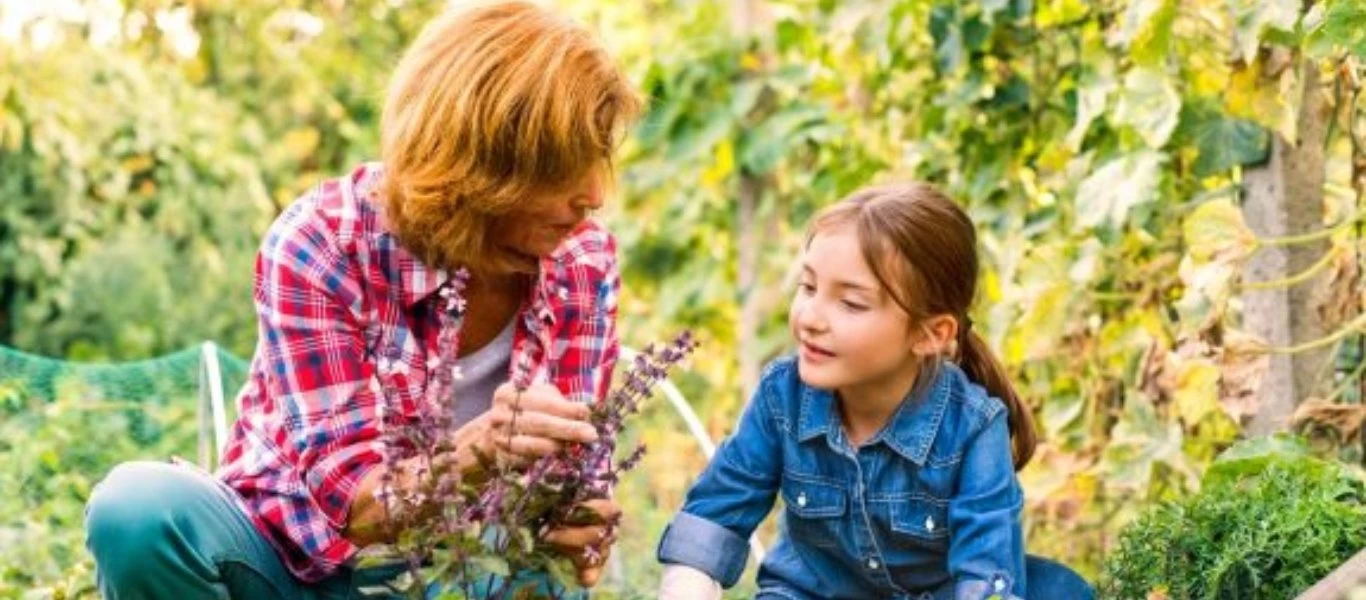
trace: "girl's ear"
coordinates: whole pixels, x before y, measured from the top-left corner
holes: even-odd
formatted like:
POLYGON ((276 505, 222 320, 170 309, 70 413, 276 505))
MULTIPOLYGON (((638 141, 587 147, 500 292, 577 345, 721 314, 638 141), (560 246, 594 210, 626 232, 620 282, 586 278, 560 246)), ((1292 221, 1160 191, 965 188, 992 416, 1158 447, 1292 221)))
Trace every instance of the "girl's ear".
POLYGON ((956 353, 959 325, 957 319, 947 314, 931 316, 920 323, 921 336, 913 345, 913 351, 922 357, 935 355, 952 356, 956 353))

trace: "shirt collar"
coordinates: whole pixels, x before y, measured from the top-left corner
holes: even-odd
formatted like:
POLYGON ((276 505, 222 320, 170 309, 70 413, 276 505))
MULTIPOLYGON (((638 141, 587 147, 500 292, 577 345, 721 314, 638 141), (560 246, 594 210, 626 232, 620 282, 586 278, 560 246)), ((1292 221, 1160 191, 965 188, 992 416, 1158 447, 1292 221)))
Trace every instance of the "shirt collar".
MULTIPOLYGON (((949 402, 951 383, 956 366, 946 362, 939 365, 934 379, 928 386, 919 386, 908 393, 889 422, 869 443, 881 442, 902 456, 918 465, 923 465, 942 422, 949 402)), ((802 384, 802 395, 798 427, 798 440, 804 442, 824 434, 834 448, 844 435, 838 430, 840 424, 836 410, 834 393, 802 384)))

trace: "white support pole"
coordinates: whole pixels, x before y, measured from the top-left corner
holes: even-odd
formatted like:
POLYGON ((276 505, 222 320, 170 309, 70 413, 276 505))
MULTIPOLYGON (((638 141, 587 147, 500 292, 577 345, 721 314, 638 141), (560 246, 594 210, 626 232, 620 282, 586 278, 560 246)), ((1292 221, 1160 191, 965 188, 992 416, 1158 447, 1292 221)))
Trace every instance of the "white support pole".
MULTIPOLYGON (((715 453, 716 447, 699 418, 682 393, 668 378, 658 381, 658 390, 663 394, 674 410, 683 420, 707 458, 711 459, 715 453)), ((751 549, 751 556, 756 564, 762 563, 765 551, 756 534, 751 536, 749 541, 751 549)), ((621 351, 623 361, 629 362, 634 360, 637 351, 623 345, 621 351)))
POLYGON ((201 466, 211 470, 220 456, 226 442, 227 432, 226 413, 224 403, 224 395, 217 346, 211 341, 205 341, 201 347, 200 392, 200 444, 199 455, 201 466), (213 436, 213 449, 208 448, 208 436, 204 422, 211 417, 213 436))

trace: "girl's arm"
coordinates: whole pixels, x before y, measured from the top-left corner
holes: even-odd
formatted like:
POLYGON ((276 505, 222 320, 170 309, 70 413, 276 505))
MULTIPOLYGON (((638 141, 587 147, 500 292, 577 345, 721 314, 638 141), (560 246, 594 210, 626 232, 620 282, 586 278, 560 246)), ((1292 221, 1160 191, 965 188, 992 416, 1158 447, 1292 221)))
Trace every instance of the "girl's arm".
MULTIPOLYGON (((785 427, 773 405, 779 398, 771 378, 765 378, 744 412, 735 433, 721 445, 707 468, 689 492, 684 507, 665 531, 658 548, 657 559, 666 565, 682 565, 696 569, 727 588, 734 585, 744 570, 749 552, 748 540, 753 531, 771 510, 782 470, 781 430, 785 427)), ((661 587, 661 596, 670 591, 661 587)), ((688 598, 706 598, 689 594, 688 598)))
POLYGON ((949 571, 955 581, 955 598, 966 600, 986 599, 996 595, 1003 599, 1025 595, 1023 537, 1020 524, 1023 495, 1014 473, 1006 411, 1000 406, 988 419, 986 424, 965 449, 956 493, 949 505, 950 536, 949 571))
POLYGON ((708 574, 692 567, 679 564, 669 564, 664 567, 658 596, 658 600, 719 600, 723 597, 720 585, 708 574))

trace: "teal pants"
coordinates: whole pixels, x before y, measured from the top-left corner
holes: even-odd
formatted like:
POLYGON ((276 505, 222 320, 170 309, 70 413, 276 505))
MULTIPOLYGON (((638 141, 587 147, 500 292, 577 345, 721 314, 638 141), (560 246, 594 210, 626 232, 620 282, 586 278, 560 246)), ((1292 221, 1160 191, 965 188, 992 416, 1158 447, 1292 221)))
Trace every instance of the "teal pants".
MULTIPOLYGON (((309 583, 293 578, 269 543, 236 504, 231 488, 208 474, 190 467, 154 462, 131 462, 117 466, 95 489, 86 509, 87 546, 96 561, 98 586, 105 600, 354 600, 378 598, 364 595, 359 590, 381 585, 399 573, 397 568, 354 569, 347 567, 321 582, 309 583)), ((440 590, 432 588, 426 596, 435 598, 440 590)), ((582 598, 587 595, 571 594, 564 597, 582 598)))

